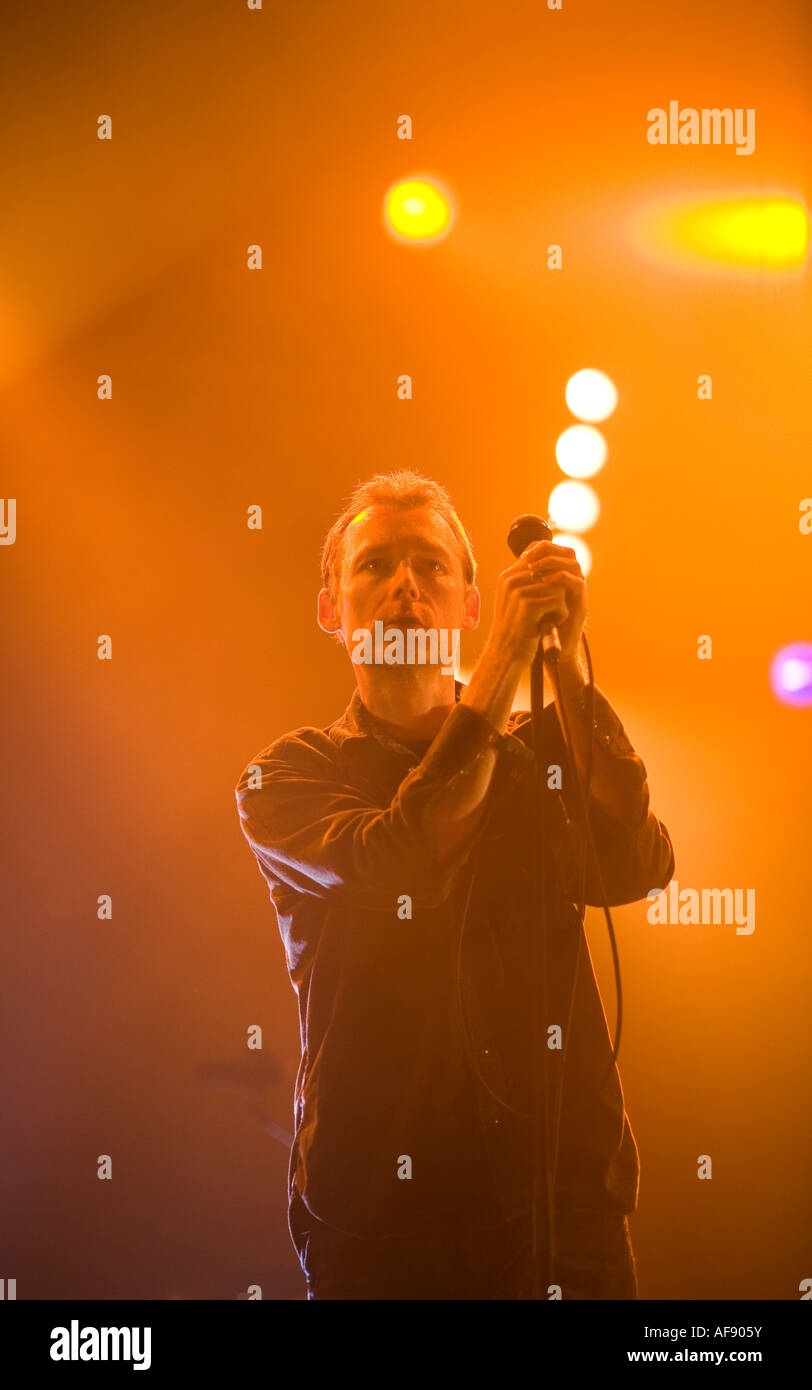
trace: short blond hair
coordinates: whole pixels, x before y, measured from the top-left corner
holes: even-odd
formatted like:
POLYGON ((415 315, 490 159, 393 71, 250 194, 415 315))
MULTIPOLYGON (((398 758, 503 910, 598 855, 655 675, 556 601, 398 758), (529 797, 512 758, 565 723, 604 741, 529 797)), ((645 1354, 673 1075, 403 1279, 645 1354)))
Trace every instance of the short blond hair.
POLYGON ((466 585, 475 584, 477 566, 470 538, 455 510, 450 495, 444 486, 414 470, 403 469, 390 473, 380 473, 357 485, 344 508, 329 530, 322 545, 320 563, 322 585, 335 603, 338 596, 344 553, 344 538, 348 526, 360 512, 376 503, 409 508, 424 505, 434 509, 443 517, 458 540, 466 585))

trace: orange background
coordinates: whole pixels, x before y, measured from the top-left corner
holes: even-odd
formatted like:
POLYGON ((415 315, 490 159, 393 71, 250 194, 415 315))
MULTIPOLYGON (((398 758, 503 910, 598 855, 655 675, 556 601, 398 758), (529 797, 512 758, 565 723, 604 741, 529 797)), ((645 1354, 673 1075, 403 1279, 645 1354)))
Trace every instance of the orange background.
MULTIPOLYGON (((573 3, 382 3, 220 6, 45 4, 5 17, 4 205, 0 266, 3 494, 17 499, 17 541, 0 552, 4 596, 6 851, 6 1269, 22 1298, 233 1298, 254 1282, 266 1298, 303 1299, 305 1286, 286 1228, 287 1147, 263 1123, 289 1132, 299 1044, 295 1004, 267 891, 239 828, 233 786, 253 754, 292 727, 328 724, 344 710, 354 683, 349 661, 315 625, 319 543, 354 483, 376 471, 414 465, 447 485, 474 540, 487 619, 461 651, 469 671, 487 634, 496 575, 510 560, 504 537, 515 513, 546 510, 570 374, 597 365, 616 381, 621 404, 604 427, 610 460, 595 481, 603 513, 591 533, 590 636, 596 676, 648 767, 653 807, 673 835, 680 886, 756 888, 756 928, 648 925, 645 903, 614 909, 625 995, 620 1070, 642 1161, 640 1207, 631 1224, 643 1299, 797 1299, 799 1280, 810 1276, 809 903, 810 712, 781 708, 768 689, 768 661, 782 643, 810 638, 810 538, 798 532, 799 501, 809 495, 808 300, 802 275, 676 271, 644 259, 627 234, 636 211, 662 197, 751 193, 806 197, 808 10, 800 3, 573 3), (646 111, 669 103, 756 108, 756 149, 649 146, 646 111), (409 248, 386 235, 380 207, 394 181, 432 173, 452 191, 459 216, 451 235, 433 248, 409 248), (240 1067, 256 1091, 204 1085, 206 1066, 240 1067), (263 1026, 264 1053, 246 1052, 246 1028, 263 1026), (563 246, 564 269, 546 270, 548 244, 563 246), (713 401, 696 399, 699 374, 713 375, 713 401), (95 1177, 100 1153, 113 1156, 113 1182, 95 1177), (698 1155, 713 1156, 713 1181, 697 1181, 698 1155), (99 894, 113 895, 112 922, 96 919, 99 894), (250 244, 263 245, 263 270, 245 269, 250 244), (397 400, 396 380, 411 373, 415 399, 397 400), (96 399, 99 374, 112 374, 113 400, 96 399), (112 116, 113 141, 96 139, 98 115, 112 116), (412 142, 395 138, 400 114, 414 119, 412 142), (113 661, 96 659, 99 634, 112 636, 113 661), (713 636, 713 660, 696 659, 699 635, 713 636), (247 508, 262 505, 264 529, 247 530, 247 508)), ((590 908, 590 937, 612 1027, 615 995, 603 915, 590 908)))

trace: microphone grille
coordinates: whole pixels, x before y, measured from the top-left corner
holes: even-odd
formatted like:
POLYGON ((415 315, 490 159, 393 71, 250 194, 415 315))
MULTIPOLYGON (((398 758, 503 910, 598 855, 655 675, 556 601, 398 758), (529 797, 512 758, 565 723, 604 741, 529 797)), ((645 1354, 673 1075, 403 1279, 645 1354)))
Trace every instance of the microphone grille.
POLYGON ((552 533, 549 527, 538 514, 523 514, 513 521, 508 534, 508 546, 516 557, 520 556, 526 547, 533 542, 541 540, 552 540, 552 533))

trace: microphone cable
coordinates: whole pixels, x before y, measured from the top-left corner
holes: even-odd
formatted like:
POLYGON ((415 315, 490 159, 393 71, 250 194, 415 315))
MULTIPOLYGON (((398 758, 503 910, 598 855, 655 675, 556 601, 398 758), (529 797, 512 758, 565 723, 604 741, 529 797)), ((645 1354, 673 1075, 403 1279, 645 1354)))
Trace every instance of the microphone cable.
MULTIPOLYGON (((615 1067, 619 1051, 622 1023, 622 987, 619 958, 607 893, 590 824, 588 811, 594 751, 594 674, 587 636, 581 632, 588 672, 587 689, 590 736, 585 789, 576 762, 557 669, 554 662, 549 664, 563 724, 562 737, 572 777, 578 793, 582 822, 578 915, 580 924, 564 1039, 552 1141, 553 1167, 548 1192, 552 1196, 557 1170, 564 1077, 584 930, 586 888, 587 848, 591 853, 609 932, 613 960, 618 1006, 617 1029, 609 1065, 598 1086, 589 1092, 571 1114, 577 1114, 599 1095, 615 1067)), ((497 1093, 482 1074, 474 1052, 462 990, 462 950, 476 872, 475 867, 470 874, 457 947, 457 990, 465 1049, 474 1075, 492 1098, 507 1111, 523 1119, 533 1119, 533 1112, 519 1109, 497 1093)))

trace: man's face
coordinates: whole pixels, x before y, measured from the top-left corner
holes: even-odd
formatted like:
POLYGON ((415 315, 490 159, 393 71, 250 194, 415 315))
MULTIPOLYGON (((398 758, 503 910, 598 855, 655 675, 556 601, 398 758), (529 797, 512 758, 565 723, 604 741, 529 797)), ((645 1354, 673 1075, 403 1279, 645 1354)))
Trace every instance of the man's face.
POLYGON ((480 599, 476 586, 466 587, 459 541, 444 518, 428 505, 407 509, 385 504, 374 504, 359 514, 345 531, 343 565, 339 592, 334 605, 324 589, 319 594, 319 623, 326 631, 342 631, 346 645, 351 649, 357 629, 374 630, 374 623, 379 620, 387 627, 470 630, 478 625, 480 599))

